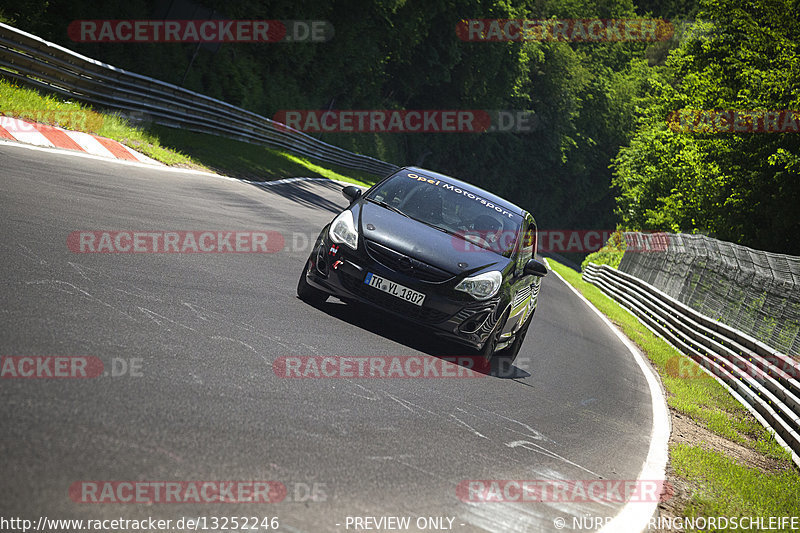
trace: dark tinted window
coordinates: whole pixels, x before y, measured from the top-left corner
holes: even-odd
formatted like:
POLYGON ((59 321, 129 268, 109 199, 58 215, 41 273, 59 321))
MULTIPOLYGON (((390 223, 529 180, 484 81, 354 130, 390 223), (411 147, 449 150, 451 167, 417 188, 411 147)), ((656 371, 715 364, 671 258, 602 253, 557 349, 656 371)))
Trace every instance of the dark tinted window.
POLYGON ((471 192, 462 189, 446 181, 430 178, 410 172, 402 171, 376 187, 366 195, 367 199, 385 203, 401 211, 410 217, 432 226, 436 226, 458 236, 471 243, 507 256, 513 252, 523 218, 471 192))

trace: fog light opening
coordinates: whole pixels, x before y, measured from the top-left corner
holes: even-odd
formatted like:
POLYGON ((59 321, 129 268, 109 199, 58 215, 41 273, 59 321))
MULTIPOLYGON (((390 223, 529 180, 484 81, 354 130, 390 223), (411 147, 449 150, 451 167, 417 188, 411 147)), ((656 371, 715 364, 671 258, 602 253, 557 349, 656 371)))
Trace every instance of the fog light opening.
POLYGON ((482 312, 475 315, 464 321, 459 328, 460 331, 464 333, 473 333, 480 329, 483 324, 486 320, 489 312, 482 312))

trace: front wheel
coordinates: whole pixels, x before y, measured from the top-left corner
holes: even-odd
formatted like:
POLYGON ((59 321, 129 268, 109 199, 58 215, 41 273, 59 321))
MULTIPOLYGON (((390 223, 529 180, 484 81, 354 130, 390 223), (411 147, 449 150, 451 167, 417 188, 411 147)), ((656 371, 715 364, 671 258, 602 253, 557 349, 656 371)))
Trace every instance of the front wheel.
POLYGON ((496 348, 501 334, 505 326, 508 316, 508 312, 506 312, 496 323, 494 328, 490 334, 479 352, 488 365, 499 352, 496 352, 496 348))
POLYGON ((300 299, 309 304, 314 305, 320 305, 326 301, 329 295, 326 293, 308 284, 306 277, 312 262, 308 261, 299 279, 297 287, 297 294, 300 299))
POLYGON ((513 363, 519 352, 533 318, 533 314, 535 313, 535 309, 528 318, 524 326, 517 332, 514 340, 510 346, 498 353, 498 357, 502 356, 505 361, 509 364, 513 363))

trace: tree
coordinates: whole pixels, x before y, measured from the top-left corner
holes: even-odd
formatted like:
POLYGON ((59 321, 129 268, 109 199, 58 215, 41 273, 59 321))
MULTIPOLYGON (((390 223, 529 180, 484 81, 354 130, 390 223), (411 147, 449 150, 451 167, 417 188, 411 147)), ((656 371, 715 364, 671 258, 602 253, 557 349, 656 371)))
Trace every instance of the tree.
POLYGON ((670 113, 682 109, 705 110, 755 110, 768 111, 800 109, 800 26, 796 24, 797 4, 789 0, 766 0, 762 2, 741 2, 734 0, 705 0, 700 12, 702 23, 694 35, 670 54, 666 67, 654 69, 645 94, 639 101, 639 124, 630 144, 622 148, 613 163, 615 174, 614 183, 620 190, 617 208, 624 224, 633 228, 707 233, 723 239, 761 249, 800 255, 800 245, 794 237, 800 229, 796 206, 800 204, 800 133, 719 132, 711 130, 673 131, 666 125, 670 113))

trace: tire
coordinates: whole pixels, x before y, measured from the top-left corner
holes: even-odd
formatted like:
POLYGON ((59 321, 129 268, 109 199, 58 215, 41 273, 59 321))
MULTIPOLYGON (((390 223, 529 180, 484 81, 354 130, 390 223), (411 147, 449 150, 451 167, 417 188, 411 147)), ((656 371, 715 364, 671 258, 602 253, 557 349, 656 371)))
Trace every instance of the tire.
POLYGON ((498 343, 500 332, 502 332, 508 318, 508 311, 502 315, 501 320, 498 320, 494 328, 485 342, 479 353, 482 357, 487 365, 491 363, 495 356, 496 356, 500 353, 494 351, 498 343))
POLYGON ((511 365, 517 357, 535 313, 535 309, 528 318, 524 326, 518 331, 512 344, 500 352, 495 355, 498 357, 502 357, 504 361, 511 365))
POLYGON ((302 301, 315 306, 323 304, 327 299, 329 295, 326 293, 308 284, 306 278, 311 262, 308 260, 298 282, 297 289, 297 295, 302 301))

